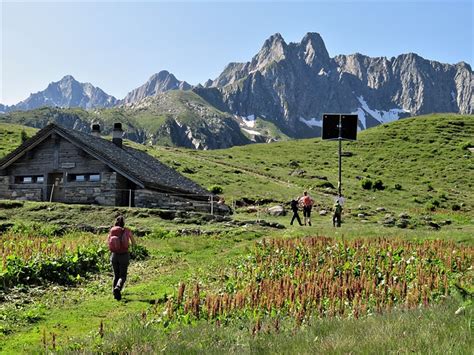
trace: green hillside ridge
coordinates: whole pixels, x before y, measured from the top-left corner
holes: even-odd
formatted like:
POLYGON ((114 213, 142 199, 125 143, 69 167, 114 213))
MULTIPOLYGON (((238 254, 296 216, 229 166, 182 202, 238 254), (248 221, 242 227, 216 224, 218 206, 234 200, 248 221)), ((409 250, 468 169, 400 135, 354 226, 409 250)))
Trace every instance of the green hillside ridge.
MULTIPOLYGON (((365 204, 375 207, 389 207, 397 209, 454 208, 458 205, 472 210, 474 198, 473 190, 474 172, 473 155, 465 148, 474 135, 474 116, 436 114, 401 120, 360 132, 356 142, 343 142, 343 151, 352 155, 343 157, 343 193, 352 207, 365 204), (382 181, 385 190, 363 189, 362 182, 369 179, 373 184, 378 180, 382 181)), ((163 147, 149 148, 149 152, 205 186, 218 184, 224 187, 224 195, 229 199, 237 199, 245 196, 254 199, 274 199, 283 202, 307 189, 312 191, 318 201, 327 206, 337 192, 338 169, 337 142, 318 139, 308 139, 266 144, 259 144, 205 152, 163 147)))
POLYGON ((180 132, 176 125, 186 126, 201 140, 205 141, 220 136, 233 136, 226 146, 250 143, 241 132, 237 129, 237 125, 229 114, 218 110, 192 91, 173 90, 150 97, 134 104, 112 108, 89 111, 77 108, 44 107, 28 111, 16 111, 0 115, 0 122, 20 124, 38 128, 43 127, 50 122, 55 122, 70 127, 80 127, 84 129, 88 127, 93 123, 99 123, 104 134, 109 134, 115 122, 121 122, 127 137, 136 142, 175 146, 187 146, 182 136, 186 136, 186 127, 180 132))
MULTIPOLYGON (((474 198, 473 188, 474 166, 472 154, 466 148, 474 135, 474 116, 446 114, 437 114, 401 120, 360 132, 356 142, 343 142, 343 151, 351 156, 343 156, 343 193, 352 209, 360 205, 391 208, 400 211, 404 209, 420 210, 441 208, 451 210, 459 207, 466 211, 472 209, 474 198), (364 189, 361 185, 369 179, 373 184, 380 179, 384 190, 364 189)), ((154 156, 205 187, 219 185, 223 187, 223 194, 228 202, 246 197, 255 200, 271 200, 286 202, 306 189, 312 192, 321 208, 329 208, 337 191, 337 142, 318 139, 306 139, 235 147, 223 150, 201 151, 179 148, 143 146, 128 142, 154 156)), ((7 147, 3 138, 0 144, 7 147)), ((16 126, 17 131, 21 132, 21 126, 16 126)), ((10 137, 11 133, 2 137, 10 137)))

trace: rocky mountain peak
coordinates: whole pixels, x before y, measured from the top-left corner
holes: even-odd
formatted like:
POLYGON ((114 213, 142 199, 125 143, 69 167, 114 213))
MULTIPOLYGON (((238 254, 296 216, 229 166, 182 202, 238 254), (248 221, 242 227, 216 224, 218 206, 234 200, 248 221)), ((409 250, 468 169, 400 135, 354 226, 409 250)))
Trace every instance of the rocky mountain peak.
POLYGON ((29 110, 45 106, 72 107, 79 107, 89 109, 99 107, 109 107, 114 106, 117 102, 116 98, 107 94, 99 88, 89 83, 82 83, 78 81, 71 75, 67 75, 58 81, 50 83, 45 90, 33 93, 26 99, 13 106, 8 107, 8 111, 21 110, 29 110))
POLYGON ((288 44, 287 45, 280 33, 276 33, 268 38, 265 42, 258 54, 253 58, 252 62, 252 66, 255 70, 259 70, 266 66, 272 62, 278 62, 286 58, 288 44))
POLYGON ((174 75, 166 70, 163 70, 159 72, 154 74, 148 79, 146 83, 128 93, 121 103, 130 104, 143 99, 143 98, 157 95, 157 94, 172 90, 189 90, 193 87, 185 81, 181 81, 177 79, 174 75))
POLYGON ((321 69, 323 67, 328 65, 330 61, 330 58, 323 40, 319 33, 311 32, 305 35, 299 45, 300 49, 300 55, 305 61, 309 66, 317 70, 321 69))
POLYGON ((58 82, 67 82, 76 81, 76 79, 71 75, 66 75, 58 82))

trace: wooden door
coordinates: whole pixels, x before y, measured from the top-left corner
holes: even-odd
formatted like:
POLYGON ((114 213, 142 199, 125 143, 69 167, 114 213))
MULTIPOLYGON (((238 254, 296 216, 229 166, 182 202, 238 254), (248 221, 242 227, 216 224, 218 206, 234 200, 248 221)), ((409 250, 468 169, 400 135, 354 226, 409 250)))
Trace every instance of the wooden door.
POLYGON ((48 199, 53 202, 64 202, 64 177, 63 173, 51 173, 53 174, 48 174, 48 199))

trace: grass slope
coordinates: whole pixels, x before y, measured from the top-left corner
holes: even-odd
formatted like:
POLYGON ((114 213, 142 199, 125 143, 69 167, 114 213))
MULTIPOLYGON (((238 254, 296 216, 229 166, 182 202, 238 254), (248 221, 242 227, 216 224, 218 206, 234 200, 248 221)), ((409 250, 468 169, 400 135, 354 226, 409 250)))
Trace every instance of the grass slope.
MULTIPOLYGON (((474 166, 473 155, 466 148, 474 133, 474 116, 442 114, 405 119, 360 132, 356 142, 343 142, 343 151, 352 155, 343 157, 343 193, 352 207, 362 204, 390 207, 397 210, 408 209, 421 209, 434 206, 450 209, 455 205, 464 204, 464 209, 472 209, 474 198, 473 188, 474 166), (374 182, 381 180, 385 190, 362 189, 362 182, 365 178, 374 182)), ((287 201, 304 189, 312 190, 318 201, 326 205, 332 202, 330 196, 337 194, 338 165, 337 142, 308 139, 234 147, 226 150, 198 151, 161 147, 147 148, 148 152, 205 186, 217 184, 221 185, 228 200, 246 197, 287 201), (296 170, 301 170, 300 176, 290 174, 296 170)))

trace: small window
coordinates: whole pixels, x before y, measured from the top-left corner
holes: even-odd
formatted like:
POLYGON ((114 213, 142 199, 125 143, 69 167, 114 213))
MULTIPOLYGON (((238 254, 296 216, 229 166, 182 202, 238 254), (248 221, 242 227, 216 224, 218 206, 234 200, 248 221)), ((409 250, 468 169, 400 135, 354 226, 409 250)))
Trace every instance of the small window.
POLYGON ((86 180, 86 179, 85 175, 75 175, 74 181, 81 182, 87 181, 86 180))
POLYGON ((101 178, 100 174, 93 174, 89 175, 89 181, 92 182, 98 182, 102 179, 101 178))
POLYGON ((40 175, 41 176, 16 176, 15 179, 15 183, 18 184, 26 184, 43 183, 44 181, 44 177, 40 175))

